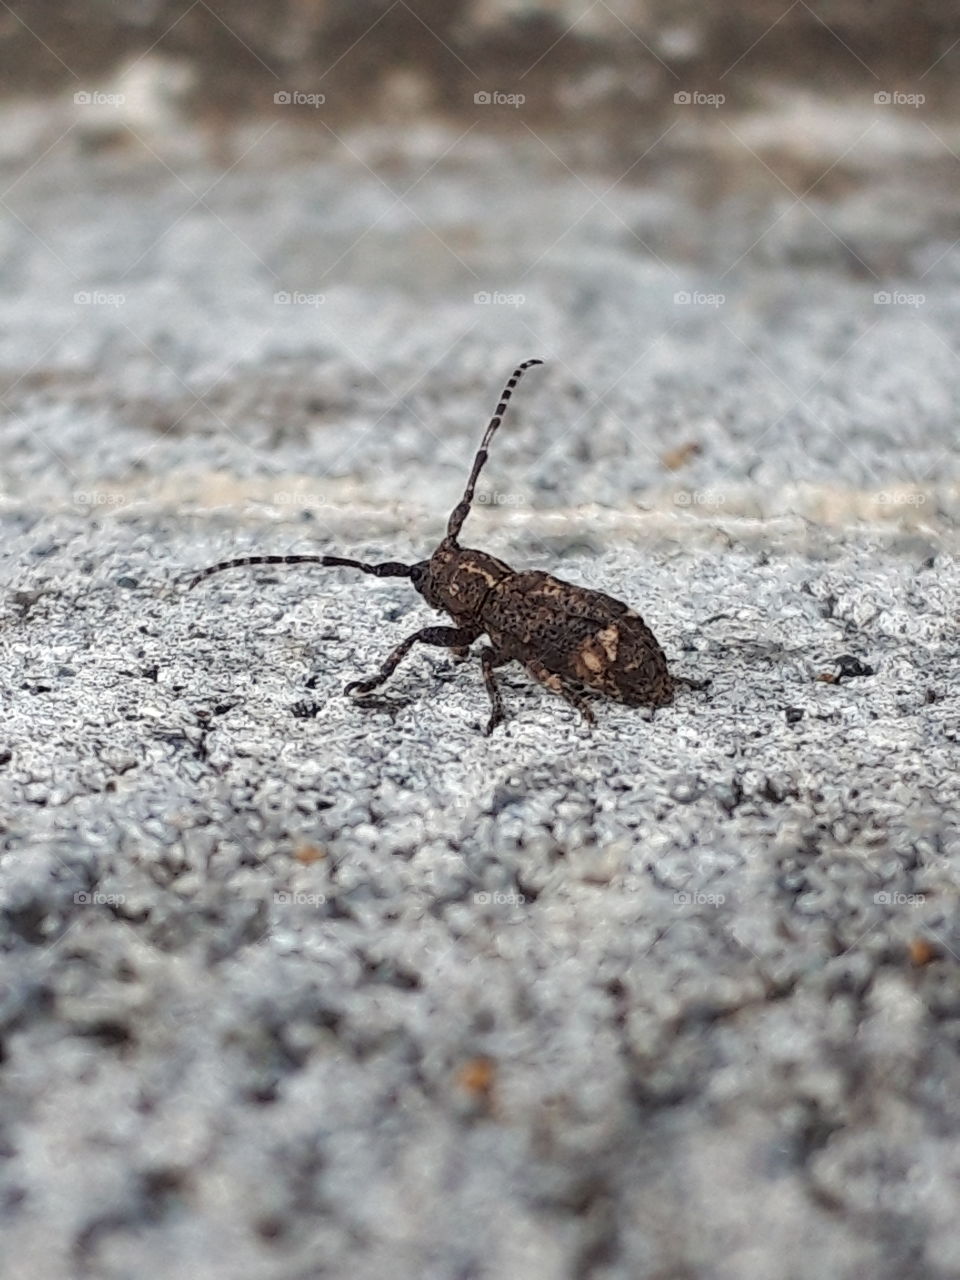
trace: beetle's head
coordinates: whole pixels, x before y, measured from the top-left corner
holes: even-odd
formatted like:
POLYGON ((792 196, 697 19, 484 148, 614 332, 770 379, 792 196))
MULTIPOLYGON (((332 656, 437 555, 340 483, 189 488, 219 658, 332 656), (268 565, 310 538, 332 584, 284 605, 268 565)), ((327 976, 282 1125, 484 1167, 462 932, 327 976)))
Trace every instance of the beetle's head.
POLYGON ((431 607, 442 612, 457 613, 456 586, 451 592, 451 587, 455 578, 459 558, 456 550, 441 545, 428 561, 419 562, 412 567, 410 577, 414 587, 431 607))
POLYGON ((461 555, 459 548, 441 543, 428 561, 419 562, 412 567, 410 576, 413 585, 431 607, 443 612, 458 613, 457 602, 457 590, 454 584, 461 555))
POLYGON ((422 561, 415 564, 411 567, 410 576, 414 588, 427 598, 427 588, 430 575, 430 561, 422 561))

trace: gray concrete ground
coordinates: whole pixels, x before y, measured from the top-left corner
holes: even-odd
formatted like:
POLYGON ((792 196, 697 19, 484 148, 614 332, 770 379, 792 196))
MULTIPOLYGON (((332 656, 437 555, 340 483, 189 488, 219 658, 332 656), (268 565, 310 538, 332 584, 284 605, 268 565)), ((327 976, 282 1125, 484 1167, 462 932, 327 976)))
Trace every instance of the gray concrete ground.
POLYGON ((400 1278, 574 1280, 949 1277, 960 1273, 959 1178, 958 655, 957 254, 935 181, 909 205, 909 166, 809 208, 783 197, 720 196, 708 216, 666 173, 594 196, 533 140, 510 161, 478 140, 423 136, 393 169, 377 161, 375 137, 317 162, 281 131, 269 142, 237 136, 226 176, 201 152, 77 151, 69 138, 27 174, 13 161, 0 257, 4 426, 0 620, 0 1216, 4 1277, 400 1278), (467 540, 627 599, 645 615, 678 672, 712 681, 655 715, 602 703, 591 735, 569 707, 507 669, 508 725, 484 739, 486 700, 477 664, 420 651, 365 705, 340 692, 432 614, 407 585, 318 569, 237 571, 185 592, 183 574, 228 555, 313 550, 420 559, 438 537, 505 375, 530 354, 549 362, 526 376, 487 469, 467 540))

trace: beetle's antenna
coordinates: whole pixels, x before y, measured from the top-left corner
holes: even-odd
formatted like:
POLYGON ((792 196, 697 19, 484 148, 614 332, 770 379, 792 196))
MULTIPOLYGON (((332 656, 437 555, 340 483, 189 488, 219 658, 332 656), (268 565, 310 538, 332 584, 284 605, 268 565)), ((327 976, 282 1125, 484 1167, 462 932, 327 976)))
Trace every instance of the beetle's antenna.
POLYGON ((414 566, 407 565, 396 562, 387 562, 376 565, 368 564, 351 559, 332 556, 302 555, 258 555, 220 562, 204 569, 195 575, 188 584, 187 589, 191 589, 204 579, 219 572, 236 567, 258 565, 284 565, 309 563, 327 566, 339 566, 355 568, 365 573, 380 577, 410 577, 414 566))
POLYGON ((480 472, 487 459, 489 445, 496 430, 501 423, 513 391, 525 371, 529 368, 544 363, 539 359, 530 359, 518 366, 508 381, 502 392, 495 412, 488 425, 475 458, 463 497, 454 509, 449 518, 446 537, 446 541, 455 545, 458 536, 472 504, 476 482, 480 472))

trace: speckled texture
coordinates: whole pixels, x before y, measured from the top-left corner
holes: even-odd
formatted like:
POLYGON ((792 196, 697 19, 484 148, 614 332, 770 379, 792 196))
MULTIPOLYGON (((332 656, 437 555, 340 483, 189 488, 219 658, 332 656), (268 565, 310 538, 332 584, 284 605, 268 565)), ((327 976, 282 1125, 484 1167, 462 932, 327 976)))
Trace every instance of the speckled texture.
MULTIPOLYGON (((217 186, 217 217, 195 208, 174 179, 125 152, 83 162, 55 152, 15 188, 21 217, 4 228, 1 354, 6 380, 0 542, 0 1223, 5 1277, 429 1280, 768 1280, 769 1276, 946 1280, 960 1271, 958 809, 960 553, 957 514, 955 249, 923 283, 924 308, 873 303, 874 283, 803 257, 817 221, 784 225, 727 277, 721 309, 672 302, 678 288, 718 290, 721 248, 730 263, 773 219, 728 203, 697 265, 676 252, 661 264, 597 208, 535 267, 532 260, 574 222, 579 185, 554 173, 537 214, 503 166, 440 167, 417 191, 418 211, 466 264, 343 159, 242 165, 217 186), (323 569, 235 571, 185 592, 184 575, 223 556, 308 550, 421 559, 439 536, 505 374, 530 354, 550 361, 527 377, 497 442, 464 537, 519 566, 544 568, 626 599, 645 616, 676 672, 712 681, 654 715, 598 701, 596 730, 513 667, 504 673, 508 723, 485 740, 487 703, 477 662, 415 652, 378 696, 360 705, 340 692, 432 614, 408 586, 323 569), (472 303, 480 288, 527 294, 521 307, 472 303), (325 292, 319 305, 273 303, 275 290, 325 292), (124 293, 123 304, 73 302, 75 291, 124 293), (326 270, 376 216, 362 250, 326 270)), ((679 237, 704 225, 669 185, 612 191, 606 204, 679 237)), ((837 202, 878 264, 885 227, 877 211, 837 202)), ((941 250, 920 209, 901 261, 917 272, 941 250)), ((218 175, 195 156, 184 172, 203 191, 218 175)))

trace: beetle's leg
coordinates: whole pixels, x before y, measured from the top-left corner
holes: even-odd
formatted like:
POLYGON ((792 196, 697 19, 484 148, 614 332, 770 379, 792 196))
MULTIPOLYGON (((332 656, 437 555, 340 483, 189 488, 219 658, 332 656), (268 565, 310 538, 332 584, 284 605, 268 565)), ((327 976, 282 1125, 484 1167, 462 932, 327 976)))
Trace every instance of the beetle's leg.
POLYGON ((502 698, 493 673, 495 667, 511 660, 497 653, 493 647, 487 646, 480 653, 484 680, 491 704, 491 714, 484 732, 486 736, 490 735, 496 727, 504 718, 504 712, 502 698))
POLYGON ((540 660, 532 659, 526 663, 527 670, 537 681, 553 692, 558 694, 571 705, 580 712, 586 722, 591 725, 595 724, 595 716, 584 698, 558 673, 550 672, 540 660))
POLYGON ((448 626, 431 626, 421 630, 408 637, 391 652, 376 674, 366 679, 351 682, 345 687, 344 693, 367 693, 385 682, 414 644, 419 643, 443 647, 456 647, 468 645, 474 641, 480 633, 469 628, 460 628, 448 626))
POLYGON ((674 684, 679 684, 696 691, 702 691, 709 687, 711 682, 709 678, 699 679, 673 674, 672 677, 674 684))

